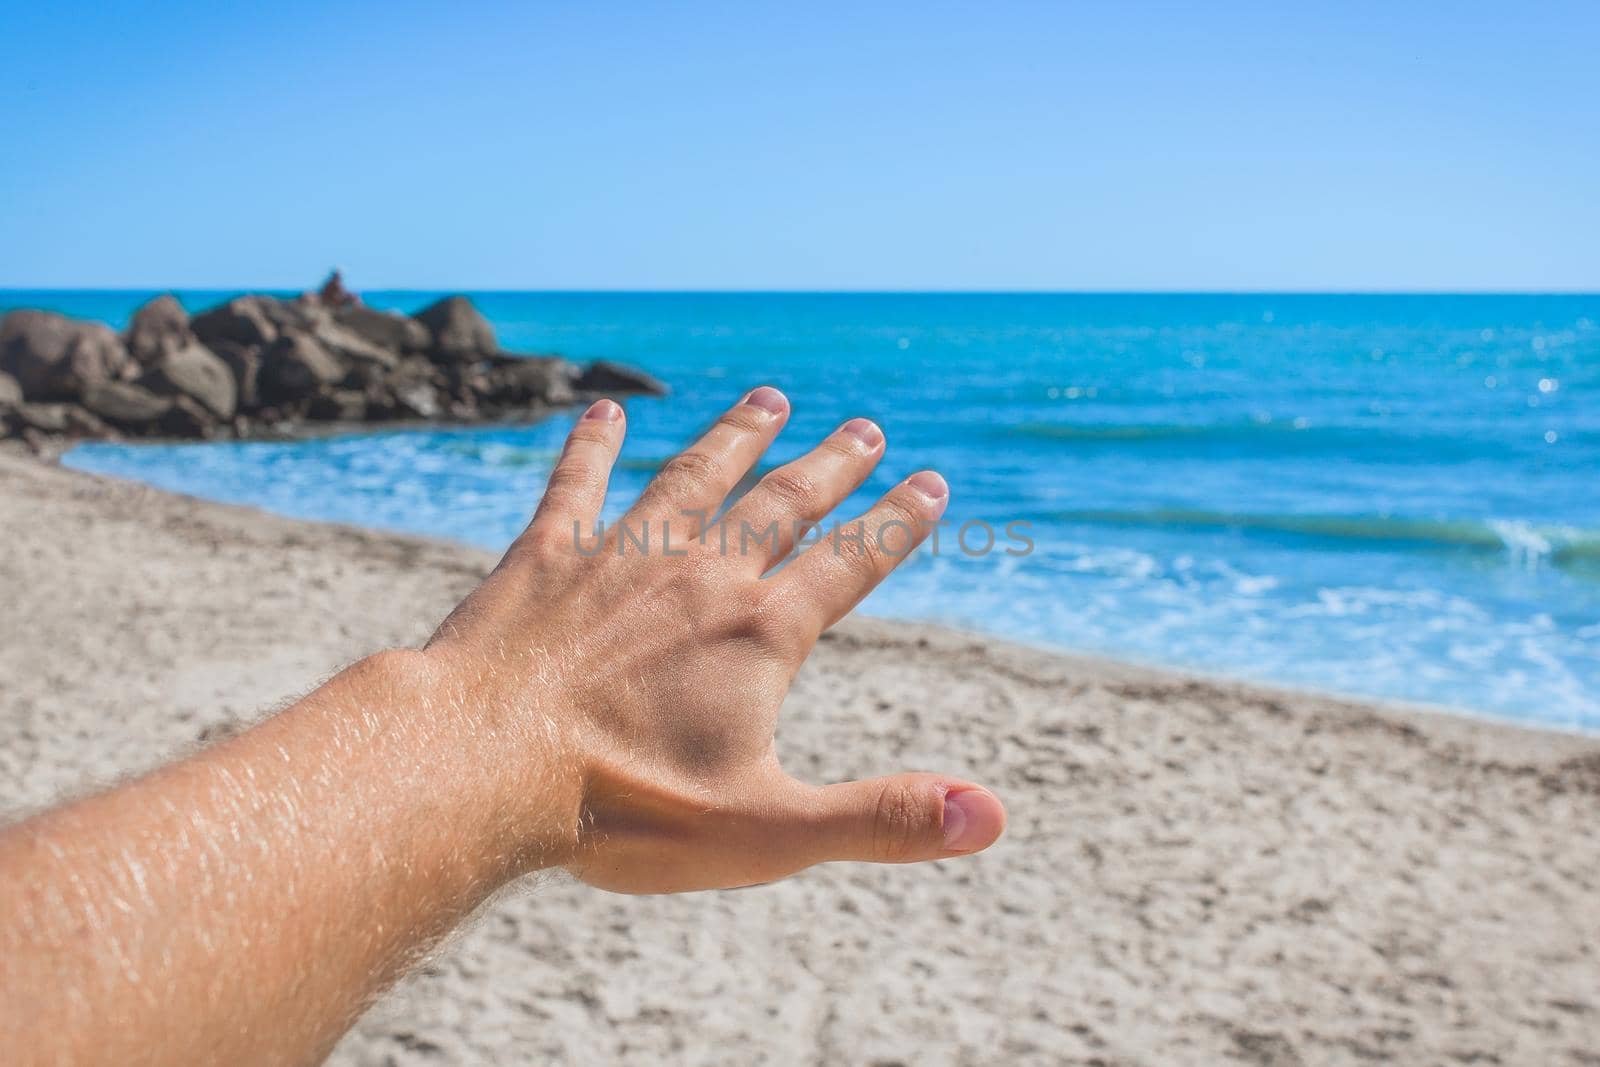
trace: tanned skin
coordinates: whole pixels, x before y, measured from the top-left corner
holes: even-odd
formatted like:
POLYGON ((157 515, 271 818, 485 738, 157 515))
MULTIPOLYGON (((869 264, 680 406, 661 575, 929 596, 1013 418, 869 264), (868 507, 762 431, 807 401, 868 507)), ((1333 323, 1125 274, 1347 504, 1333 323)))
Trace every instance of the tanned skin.
POLYGON ((427 948, 512 878, 558 866, 593 886, 622 893, 680 892, 767 883, 823 861, 934 861, 984 849, 1002 833, 1005 812, 993 794, 966 780, 922 772, 827 786, 802 783, 782 771, 772 742, 780 704, 817 638, 881 581, 942 514, 949 491, 937 473, 912 474, 857 521, 793 555, 797 523, 821 520, 867 477, 884 453, 884 434, 868 420, 852 419, 805 456, 768 474, 716 524, 706 524, 784 426, 790 405, 768 386, 752 392, 658 474, 624 520, 651 537, 648 549, 618 544, 615 527, 597 551, 593 531, 624 434, 623 409, 603 399, 576 423, 532 522, 485 581, 458 606, 423 649, 386 651, 356 663, 302 700, 239 736, 120 787, 0 830, 0 1032, 10 1064, 301 1064, 321 1060, 365 1006, 427 948), (740 546, 738 530, 770 531, 774 537, 740 546))

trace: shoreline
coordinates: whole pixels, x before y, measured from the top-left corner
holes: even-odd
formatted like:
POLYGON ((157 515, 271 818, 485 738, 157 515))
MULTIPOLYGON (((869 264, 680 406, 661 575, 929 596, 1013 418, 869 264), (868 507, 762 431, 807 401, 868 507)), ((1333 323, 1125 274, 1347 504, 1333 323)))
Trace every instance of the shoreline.
MULTIPOLYGON (((1546 721, 1520 719, 1477 708, 1408 700, 1240 676, 1119 654, 1023 640, 979 629, 920 620, 856 614, 853 618, 895 626, 924 627, 981 640, 1007 644, 1044 655, 1063 657, 1106 668, 1122 667, 1220 686, 1237 685, 1277 692, 1284 698, 1324 700, 1379 707, 1395 715, 1456 718, 1484 724, 1600 740, 1600 730, 1546 721)), ((0 441, 0 456, 11 453, 46 463, 77 476, 126 482, 203 503, 257 513, 286 521, 353 529, 376 535, 421 540, 474 553, 495 554, 474 545, 450 539, 385 528, 298 518, 247 505, 240 505, 163 489, 136 480, 77 469, 62 462, 82 441, 67 442, 60 450, 49 454, 34 453, 17 442, 0 441)), ((423 432, 442 429, 532 425, 575 409, 570 405, 551 408, 533 418, 474 424, 396 422, 309 425, 275 436, 261 436, 241 443, 291 443, 341 436, 362 436, 392 432, 423 432)), ((149 439, 122 443, 126 445, 202 445, 218 443, 180 439, 149 439)))
POLYGON ((1245 676, 1219 673, 1130 656, 1024 641, 976 629, 870 615, 861 618, 891 626, 922 627, 1014 647, 1042 655, 1081 662, 1093 668, 1144 673, 1221 688, 1233 686, 1273 694, 1285 700, 1320 701, 1357 707, 1404 719, 1457 720, 1488 727, 1550 734, 1600 742, 1600 730, 1537 720, 1518 719, 1479 709, 1305 686, 1245 676))
MULTIPOLYGON (((779 725, 778 749, 791 773, 818 783, 918 767, 966 775, 995 789, 1013 814, 1007 837, 979 857, 912 867, 831 864, 761 889, 670 897, 614 897, 551 874, 507 891, 362 1019, 329 1061, 336 1064, 528 1061, 641 1063, 1021 1062, 1589 1062, 1600 1040, 1600 739, 1065 654, 936 626, 861 619, 830 631, 800 673, 779 725)), ((64 468, 0 449, 0 585, 10 598, 0 628, 0 818, 111 782, 246 726, 363 653, 421 640, 495 557, 447 542, 290 519, 64 468)))
MULTIPOLYGON (((1314 703, 1359 716, 1374 716, 1444 734, 1470 735, 1481 730, 1593 743, 1600 756, 1600 733, 1538 721, 1516 720, 1473 709, 1289 685, 1091 651, 1023 641, 979 630, 919 620, 855 614, 822 637, 823 642, 923 650, 935 643, 945 650, 980 649, 1009 661, 1038 659, 1129 683, 1152 680, 1170 688, 1201 688, 1240 694, 1260 704, 1314 703)), ((388 541, 457 557, 461 566, 481 577, 492 567, 500 553, 452 539, 347 523, 296 518, 249 505, 235 504, 168 490, 141 481, 80 470, 61 462, 71 447, 54 456, 41 457, 19 442, 0 440, 0 499, 9 462, 44 467, 89 486, 121 487, 145 495, 185 502, 199 509, 227 511, 242 526, 258 522, 298 526, 367 541, 388 541)), ((293 433, 278 439, 287 442, 334 435, 340 431, 293 433)), ((416 424, 395 423, 387 429, 417 430, 416 424)), ((201 444, 215 443, 177 440, 164 443, 201 444)))

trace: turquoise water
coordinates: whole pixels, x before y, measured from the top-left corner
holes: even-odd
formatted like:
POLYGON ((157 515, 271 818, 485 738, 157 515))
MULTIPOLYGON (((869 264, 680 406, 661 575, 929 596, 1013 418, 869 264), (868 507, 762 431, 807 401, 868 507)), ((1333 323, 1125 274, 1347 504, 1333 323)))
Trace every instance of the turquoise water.
MULTIPOLYGON (((475 297, 509 348, 636 362, 674 385, 672 399, 629 401, 631 435, 613 489, 614 506, 633 495, 658 465, 744 390, 765 380, 788 391, 796 413, 772 459, 787 459, 852 414, 877 418, 890 438, 887 461, 851 510, 916 466, 937 466, 953 484, 950 519, 1032 522, 1033 554, 917 557, 867 603, 879 615, 934 620, 1043 644, 1317 688, 1437 704, 1561 726, 1600 727, 1600 296, 487 294, 475 297)), ((412 432, 288 444, 78 447, 69 464, 285 513, 440 535, 498 549, 526 520, 570 418, 530 428, 412 432)), ((120 324, 148 293, 5 294, 0 304, 38 303, 120 324)), ((367 294, 372 303, 414 310, 433 294, 367 294)), ((192 308, 220 294, 182 294, 192 308)))

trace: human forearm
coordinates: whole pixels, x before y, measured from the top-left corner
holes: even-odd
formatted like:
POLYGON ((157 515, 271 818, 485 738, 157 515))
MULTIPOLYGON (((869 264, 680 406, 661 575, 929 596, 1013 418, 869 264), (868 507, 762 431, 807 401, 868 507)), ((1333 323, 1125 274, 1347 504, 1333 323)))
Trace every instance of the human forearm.
POLYGON ((578 793, 558 732, 536 729, 538 709, 496 709, 439 683, 441 674, 427 657, 402 651, 359 662, 293 707, 237 738, 126 786, 23 823, 0 835, 1 943, 6 1031, 31 1058, 135 1062, 303 1062, 324 1053, 354 1015, 418 953, 511 876, 565 857, 576 833, 578 793))

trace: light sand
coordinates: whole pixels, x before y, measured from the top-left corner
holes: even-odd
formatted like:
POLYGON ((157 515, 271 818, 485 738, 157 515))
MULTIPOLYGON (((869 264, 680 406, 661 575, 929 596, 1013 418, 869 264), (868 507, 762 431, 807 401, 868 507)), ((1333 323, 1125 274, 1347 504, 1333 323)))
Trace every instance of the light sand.
MULTIPOLYGON (((785 1064, 1346 1062, 1600 1064, 1600 742, 1029 651, 975 636, 861 621, 831 634, 805 668, 787 707, 779 745, 791 770, 817 781, 921 767, 965 774, 992 785, 1010 805, 1011 832, 985 856, 933 866, 820 868, 776 887, 671 898, 622 898, 554 879, 507 895, 360 1023, 333 1057, 338 1064, 511 1062, 785 1064)), ((149 765, 260 715, 359 654, 421 638, 492 560, 451 545, 290 521, 85 476, 0 452, 0 810, 13 813, 149 765)))

